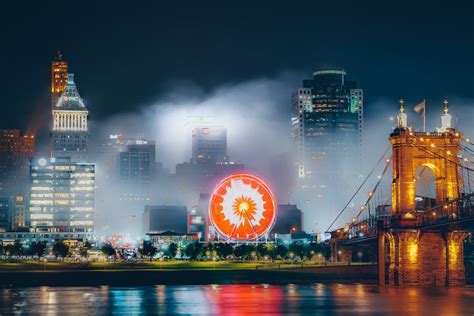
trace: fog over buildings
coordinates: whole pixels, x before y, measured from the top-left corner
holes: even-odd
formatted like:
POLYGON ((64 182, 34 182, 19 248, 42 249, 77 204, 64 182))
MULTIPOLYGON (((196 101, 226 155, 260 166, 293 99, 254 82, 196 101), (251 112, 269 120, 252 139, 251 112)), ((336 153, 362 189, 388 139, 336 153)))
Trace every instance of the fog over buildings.
MULTIPOLYGON (((203 118, 227 129, 228 158, 235 163, 245 164, 245 168, 267 179, 278 194, 278 203, 294 203, 304 211, 304 230, 311 232, 323 232, 349 199, 352 194, 388 145, 388 135, 397 122, 392 120, 398 112, 398 100, 378 99, 374 102, 365 104, 365 116, 362 137, 362 171, 360 177, 348 179, 346 190, 331 193, 337 195, 338 199, 329 207, 319 210, 317 205, 307 205, 306 201, 294 195, 294 188, 286 188, 285 194, 281 193, 276 182, 295 184, 281 180, 281 173, 293 173, 294 169, 292 151, 290 114, 291 110, 291 93, 305 76, 294 72, 287 72, 275 78, 260 78, 238 83, 228 83, 207 92, 202 91, 191 84, 178 84, 166 94, 158 97, 152 104, 139 105, 136 112, 111 116, 104 121, 91 121, 91 142, 97 143, 113 134, 121 133, 132 139, 148 139, 156 142, 156 161, 163 164, 158 167, 165 174, 174 174, 177 164, 189 162, 192 152, 190 121, 203 118), (287 170, 282 169, 281 157, 286 153, 292 158, 283 165, 287 170)), ((101 225, 107 226, 106 232, 125 234, 131 232, 138 234, 144 205, 150 204, 186 205, 191 208, 192 200, 198 201, 198 192, 194 192, 193 199, 186 198, 173 188, 173 176, 163 178, 141 198, 145 200, 137 204, 132 211, 119 201, 100 206, 100 201, 113 195, 115 191, 128 191, 123 183, 108 184, 103 193, 99 187, 97 198, 97 231, 101 231, 101 225)), ((427 119, 429 129, 434 129, 438 123, 442 108, 442 97, 436 102, 429 102, 427 106, 427 119)), ((340 220, 341 224, 347 221, 358 212, 359 205, 364 202, 366 196, 361 194, 350 205, 351 210, 340 220)), ((451 112, 455 118, 470 101, 452 98, 451 112)), ((421 118, 411 110, 411 105, 407 102, 410 126, 421 128, 421 118)), ((454 119, 456 125, 467 134, 473 133, 468 118, 454 119)), ((348 159, 343 167, 338 160, 329 163, 329 168, 356 168, 348 159)), ((369 181, 364 187, 363 192, 370 191, 375 182, 369 181)), ((411 100, 412 106, 423 99, 421 95, 419 100, 411 100)), ((356 152, 356 143, 353 150, 349 144, 348 150, 356 152)), ((357 74, 351 74, 352 78, 357 78, 357 74)), ((100 165, 97 172, 100 179, 100 165)), ((365 93, 376 94, 369 91, 365 93)))

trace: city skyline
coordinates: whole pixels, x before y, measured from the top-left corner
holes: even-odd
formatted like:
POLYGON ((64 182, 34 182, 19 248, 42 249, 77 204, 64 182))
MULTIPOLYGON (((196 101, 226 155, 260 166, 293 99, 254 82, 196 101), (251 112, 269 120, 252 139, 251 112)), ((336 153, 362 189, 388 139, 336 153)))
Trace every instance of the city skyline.
POLYGON ((259 1, 251 3, 216 1, 186 2, 134 1, 47 1, 6 2, 0 11, 0 90, 2 94, 0 128, 0 314, 106 315, 110 314, 297 315, 356 314, 379 315, 434 314, 449 315, 474 314, 474 61, 474 1, 382 1, 259 1))

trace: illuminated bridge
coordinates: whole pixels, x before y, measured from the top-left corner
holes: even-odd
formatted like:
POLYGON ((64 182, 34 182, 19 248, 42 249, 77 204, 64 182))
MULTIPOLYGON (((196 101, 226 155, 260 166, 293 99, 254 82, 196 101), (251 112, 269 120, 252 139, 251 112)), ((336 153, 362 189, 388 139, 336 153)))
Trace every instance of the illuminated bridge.
POLYGON ((447 102, 441 119, 442 125, 436 132, 416 132, 407 126, 407 119, 401 100, 401 108, 398 117, 398 125, 390 135, 390 145, 379 159, 376 165, 332 223, 328 230, 331 234, 331 244, 334 261, 350 261, 356 256, 356 250, 370 249, 379 262, 379 281, 381 285, 465 285, 465 276, 463 247, 465 239, 474 231, 474 171, 471 167, 474 156, 474 146, 462 133, 451 127, 451 117, 448 112, 447 102), (336 223, 365 184, 384 161, 383 172, 377 178, 376 184, 356 217, 343 227, 331 231, 332 226, 336 223), (390 197, 384 201, 379 194, 389 170, 392 170, 390 197))

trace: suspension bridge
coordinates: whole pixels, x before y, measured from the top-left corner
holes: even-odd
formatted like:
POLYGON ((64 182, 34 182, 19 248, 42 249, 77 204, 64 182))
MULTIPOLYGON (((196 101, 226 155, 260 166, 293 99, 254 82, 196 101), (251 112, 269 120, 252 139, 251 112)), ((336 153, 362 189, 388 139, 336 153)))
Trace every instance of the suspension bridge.
POLYGON ((474 230, 474 144, 459 131, 451 126, 451 119, 446 100, 444 113, 441 117, 442 126, 434 132, 423 132, 413 131, 407 124, 407 116, 401 103, 398 125, 389 136, 390 144, 348 202, 331 224, 327 231, 331 233, 331 245, 334 262, 351 261, 362 248, 372 252, 378 261, 379 271, 379 284, 387 285, 463 285, 465 281, 463 246, 465 240, 474 230), (367 194, 367 198, 352 221, 337 229, 333 228, 339 221, 357 196, 362 193, 367 194), (382 173, 378 174, 373 189, 367 193, 363 188, 381 167, 382 173), (380 192, 391 192, 388 197, 380 192), (388 191, 385 182, 391 187, 388 191))

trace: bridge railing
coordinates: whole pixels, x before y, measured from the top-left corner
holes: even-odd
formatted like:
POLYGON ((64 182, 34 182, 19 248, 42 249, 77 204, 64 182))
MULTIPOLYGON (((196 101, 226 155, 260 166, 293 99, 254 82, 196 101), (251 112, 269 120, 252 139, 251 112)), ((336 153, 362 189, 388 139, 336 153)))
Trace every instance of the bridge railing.
POLYGON ((470 193, 472 194, 465 195, 459 198, 445 203, 437 206, 429 210, 416 214, 416 226, 426 226, 446 222, 460 220, 464 218, 474 216, 474 193, 470 193))
POLYGON ((421 212, 417 212, 415 220, 411 221, 405 221, 402 226, 401 217, 395 217, 390 214, 379 214, 370 216, 357 222, 353 222, 346 229, 340 229, 336 231, 338 238, 359 239, 368 238, 376 236, 379 227, 387 228, 400 227, 408 227, 419 228, 427 226, 458 221, 470 217, 474 217, 474 193, 470 193, 459 198, 434 207, 429 210, 421 212))

